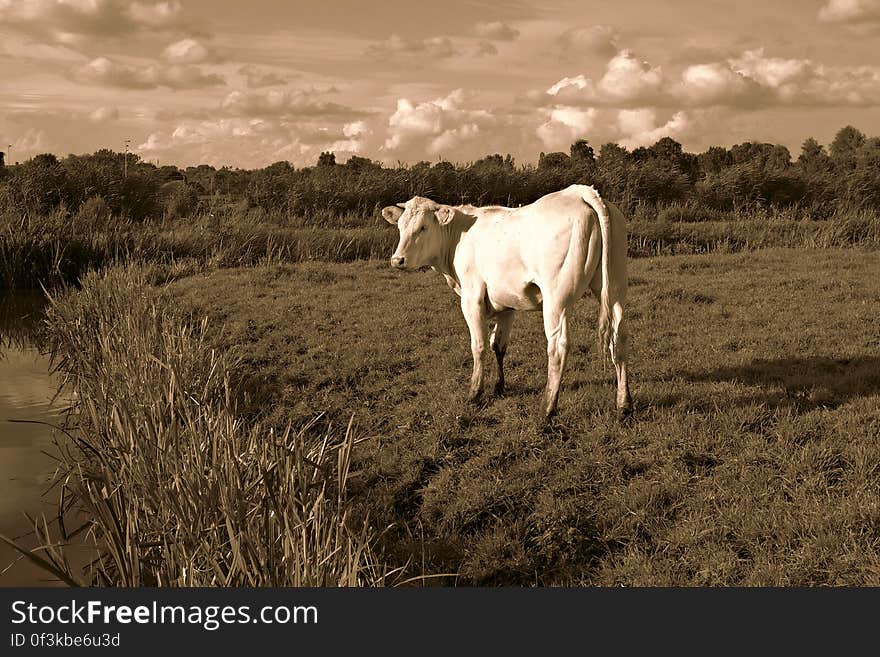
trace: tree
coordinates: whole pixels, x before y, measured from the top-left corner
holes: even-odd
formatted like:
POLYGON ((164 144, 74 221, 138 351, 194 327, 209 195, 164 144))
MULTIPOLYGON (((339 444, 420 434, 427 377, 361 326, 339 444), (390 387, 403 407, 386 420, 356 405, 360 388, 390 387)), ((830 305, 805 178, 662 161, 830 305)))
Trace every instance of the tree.
POLYGON ((618 162, 625 162, 629 160, 629 153, 626 148, 612 142, 601 145, 599 156, 600 165, 606 165, 613 161, 618 162))
POLYGON ((823 146, 817 142, 814 138, 810 137, 804 141, 797 161, 799 166, 806 172, 811 174, 815 173, 828 171, 831 165, 831 161, 823 146))
POLYGON ((318 167, 332 166, 336 166, 336 160, 334 152, 322 152, 319 156, 317 163, 318 167))
POLYGON ((650 146, 648 150, 653 157, 660 159, 666 160, 675 164, 682 158, 683 152, 682 144, 667 136, 658 140, 654 145, 650 146))
POLYGON ((541 152, 539 158, 538 169, 553 168, 559 168, 568 167, 570 164, 570 156, 562 152, 556 152, 546 153, 541 152))
POLYGON ((579 165, 583 165, 587 164, 591 165, 595 163, 595 155, 594 150, 587 140, 583 139, 579 139, 570 146, 570 158, 572 162, 579 165))
POLYGON ((845 162, 851 159, 859 148, 864 144, 866 139, 864 134, 853 126, 846 126, 838 131, 830 146, 830 152, 832 159, 836 161, 845 162))
POLYGON ((733 159, 731 154, 725 147, 713 146, 706 151, 697 155, 697 161, 700 172, 704 176, 718 173, 723 169, 733 164, 733 159))
POLYGON ((374 163, 371 159, 357 156, 358 155, 352 155, 344 165, 348 169, 355 171, 364 171, 376 168, 381 168, 381 164, 374 163))

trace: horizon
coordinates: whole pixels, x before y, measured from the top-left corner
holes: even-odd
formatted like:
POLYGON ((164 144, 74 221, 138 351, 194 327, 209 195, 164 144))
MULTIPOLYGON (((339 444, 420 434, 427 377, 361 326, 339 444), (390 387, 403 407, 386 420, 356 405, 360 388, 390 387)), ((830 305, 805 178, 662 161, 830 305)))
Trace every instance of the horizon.
POLYGON ((851 124, 869 136, 880 134, 880 67, 874 45, 880 30, 880 0, 788 0, 740 3, 734 16, 721 1, 682 0, 673 11, 642 1, 619 6, 586 6, 573 0, 505 1, 448 0, 441 6, 414 6, 399 0, 368 8, 353 0, 300 0, 295 7, 257 0, 244 7, 200 0, 0 0, 0 51, 10 64, 0 74, 7 95, 0 101, 0 147, 10 165, 45 152, 86 154, 105 148, 122 153, 126 139, 142 161, 254 169, 285 159, 297 167, 312 166, 322 151, 333 151, 340 163, 355 155, 388 165, 421 161, 467 163, 494 153, 510 154, 520 163, 535 163, 540 152, 567 151, 572 142, 584 138, 596 149, 611 141, 632 150, 668 135, 691 153, 752 141, 785 145, 795 159, 804 141, 811 137, 827 147, 837 130, 851 124))
MULTIPOLYGON (((345 160, 336 160, 335 165, 345 165, 350 158, 365 158, 384 168, 409 167, 425 162, 432 166, 442 162, 446 162, 458 168, 469 166, 477 162, 495 156, 514 157, 507 153, 486 153, 468 160, 452 160, 441 158, 431 161, 426 160, 416 161, 399 161, 392 163, 372 159, 358 153, 349 153, 345 160)), ((206 166, 219 170, 224 169, 246 171, 256 171, 281 162, 286 162, 297 170, 318 166, 317 155, 314 162, 295 164, 286 160, 280 160, 258 167, 244 168, 227 164, 214 165, 205 162, 183 165, 177 163, 144 158, 131 149, 127 154, 140 156, 138 162, 154 165, 158 167, 171 166, 181 171, 191 168, 206 166)), ((87 157, 95 155, 102 150, 108 150, 116 155, 122 155, 126 151, 109 148, 100 148, 93 151, 63 154, 49 152, 36 154, 27 160, 11 162, 6 157, 5 166, 16 166, 27 162, 39 155, 52 155, 60 161, 68 157, 87 157)), ((570 156, 570 148, 564 148, 557 151, 538 152, 534 158, 526 159, 513 158, 513 165, 519 167, 530 166, 537 167, 542 156, 557 152, 570 156)), ((722 147, 729 151, 734 147, 746 143, 755 143, 770 144, 774 146, 788 146, 774 142, 747 141, 729 145, 712 144, 705 150, 698 152, 683 147, 682 151, 689 155, 698 156, 709 148, 722 147)), ((628 149, 617 142, 608 142, 624 148, 629 154, 640 148, 649 148, 667 136, 662 136, 652 143, 628 149)), ((880 136, 864 133, 858 126, 846 125, 838 129, 835 134, 846 128, 853 128, 863 134, 866 139, 880 139, 880 136)), ((796 162, 801 152, 801 146, 795 150, 788 148, 792 163, 796 162)), ((590 144, 594 151, 594 157, 597 161, 601 159, 600 149, 604 144, 590 144)), ((831 140, 827 143, 817 142, 826 154, 830 153, 831 140)), ((812 137, 804 137, 804 142, 812 137)), ((6 154, 0 149, 0 154, 6 154)))

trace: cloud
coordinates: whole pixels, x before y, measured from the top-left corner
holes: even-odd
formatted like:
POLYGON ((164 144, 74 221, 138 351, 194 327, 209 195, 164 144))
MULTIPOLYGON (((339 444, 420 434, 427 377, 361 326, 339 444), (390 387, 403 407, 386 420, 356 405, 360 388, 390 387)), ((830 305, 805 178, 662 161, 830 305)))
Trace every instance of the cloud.
POLYGON ((560 35, 559 42, 564 56, 573 57, 586 55, 612 57, 618 50, 617 44, 618 34, 614 27, 605 25, 573 27, 560 35))
POLYGON ((494 128, 497 121, 491 113, 483 109, 469 109, 464 106, 466 95, 462 89, 458 89, 443 97, 416 104, 406 99, 398 99, 396 110, 388 119, 388 136, 384 143, 383 150, 394 152, 406 151, 424 155, 436 155, 453 152, 464 144, 483 137, 486 131, 494 128))
POLYGON ((598 84, 598 90, 607 97, 614 101, 621 102, 636 102, 645 103, 655 101, 660 94, 664 79, 661 67, 655 67, 637 58, 629 50, 624 50, 613 57, 608 63, 606 72, 598 84))
POLYGON ((408 57, 417 56, 421 58, 436 59, 443 59, 452 57, 456 54, 456 50, 451 40, 447 37, 434 37, 423 39, 407 39, 393 33, 389 38, 381 42, 370 45, 366 50, 367 55, 376 59, 385 60, 401 57, 408 57))
POLYGON ((765 56, 763 49, 745 51, 741 57, 727 60, 733 70, 760 85, 771 99, 766 104, 817 106, 874 106, 880 104, 880 66, 824 66, 807 59, 786 59, 765 56))
MULTIPOLYGON (((608 63, 602 78, 596 83, 591 79, 582 74, 561 79, 547 89, 543 99, 543 103, 561 104, 573 106, 581 105, 626 106, 640 106, 667 103, 666 82, 661 68, 653 66, 637 58, 627 49, 616 54, 608 63)), ((539 95, 539 104, 543 104, 539 95)))
POLYGON ((176 0, 0 0, 0 23, 62 43, 80 43, 97 38, 122 38, 133 34, 175 31, 184 28, 181 3, 176 0))
POLYGON ((163 59, 170 62, 180 64, 197 64, 217 61, 218 57, 211 49, 199 40, 191 38, 186 38, 170 44, 164 50, 162 54, 163 59))
POLYGON ((593 128, 596 120, 597 110, 593 108, 584 109, 575 107, 561 105, 545 111, 547 120, 537 128, 536 134, 547 149, 567 148, 575 139, 586 137, 593 128))
POLYGON ((595 87, 592 80, 581 74, 575 77, 566 77, 560 80, 546 90, 546 94, 553 96, 557 96, 570 93, 578 94, 582 92, 584 96, 595 97, 596 93, 595 87))
POLYGON ((526 97, 530 103, 545 107, 561 105, 586 107, 599 106, 626 108, 652 107, 731 107, 754 109, 784 106, 824 107, 847 106, 866 107, 880 105, 880 66, 825 66, 808 59, 794 59, 765 56, 763 49, 748 50, 728 60, 696 64, 685 67, 677 78, 668 79, 660 67, 638 59, 624 49, 609 61, 603 76, 597 83, 583 74, 558 80, 543 93, 532 93, 526 97))
POLYGON ((180 65, 161 66, 153 64, 144 66, 131 66, 114 61, 106 57, 98 57, 77 70, 77 76, 84 80, 105 86, 126 89, 148 90, 163 87, 174 89, 195 89, 224 84, 224 80, 218 75, 204 73, 198 66, 180 65))
POLYGON ((264 92, 254 91, 240 91, 236 90, 228 94, 221 104, 221 110, 229 115, 244 117, 271 117, 289 119, 299 119, 308 118, 341 121, 348 121, 369 115, 366 111, 357 110, 340 104, 320 99, 318 92, 306 91, 268 90, 264 92))
POLYGON ((477 45, 473 55, 478 56, 493 56, 498 54, 498 49, 492 42, 488 41, 480 41, 477 45))
POLYGON ((485 22, 477 23, 474 29, 477 36, 490 40, 499 41, 512 41, 518 38, 520 34, 518 30, 503 22, 497 21, 492 22, 485 22))
POLYGON ((110 121, 116 121, 119 117, 119 113, 117 108, 109 107, 99 107, 89 114, 90 120, 96 123, 104 123, 110 121))
POLYGON ((742 72, 735 70, 727 63, 715 62, 714 63, 693 65, 686 68, 682 73, 677 93, 673 94, 684 104, 691 106, 708 106, 717 105, 740 106, 756 106, 768 100, 768 92, 759 82, 742 72))
POLYGON ((22 134, 13 141, 11 152, 17 161, 23 160, 27 157, 40 153, 51 152, 56 146, 48 137, 45 131, 41 129, 29 128, 22 134))
POLYGON ((818 15, 819 20, 823 22, 841 24, 852 26, 876 27, 880 25, 880 0, 828 0, 820 9, 818 15))
POLYGON ((357 121, 355 122, 348 123, 343 126, 343 136, 350 138, 355 138, 363 136, 369 133, 369 130, 366 124, 362 121, 357 121))
POLYGON ((245 78, 246 85, 250 88, 260 88, 270 86, 276 86, 286 84, 289 79, 277 72, 260 68, 249 64, 241 67, 237 72, 245 78))
POLYGON ((204 163, 220 166, 229 164, 231 154, 235 155, 238 165, 248 167, 261 167, 280 160, 289 160, 298 166, 313 165, 322 151, 332 150, 337 156, 366 152, 366 140, 372 132, 364 122, 355 121, 342 126, 300 121, 290 122, 278 119, 234 117, 191 119, 180 122, 170 130, 151 133, 136 149, 150 157, 158 157, 185 163, 204 163))
POLYGON ((618 112, 617 125, 621 137, 619 143, 625 147, 632 148, 653 144, 660 139, 667 136, 677 139, 690 128, 690 119, 684 111, 678 111, 664 124, 658 125, 657 112, 651 108, 643 108, 639 109, 626 109, 618 112))

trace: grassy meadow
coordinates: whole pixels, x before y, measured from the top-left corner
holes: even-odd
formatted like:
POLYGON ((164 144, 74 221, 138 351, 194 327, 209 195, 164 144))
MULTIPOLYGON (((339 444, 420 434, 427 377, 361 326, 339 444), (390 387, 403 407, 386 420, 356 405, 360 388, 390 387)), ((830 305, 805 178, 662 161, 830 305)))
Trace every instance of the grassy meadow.
POLYGON ((546 347, 539 314, 519 314, 506 360, 507 395, 472 406, 464 401, 471 365, 468 335, 455 295, 435 273, 400 273, 387 265, 397 232, 388 227, 329 229, 209 220, 139 226, 120 221, 91 232, 48 216, 0 231, 4 286, 55 285, 46 329, 54 364, 78 398, 60 446, 61 524, 36 524, 46 548, 29 556, 70 585, 585 585, 880 584, 880 322, 880 224, 870 210, 818 222, 778 215, 703 221, 675 219, 669 211, 663 219, 630 222, 631 381, 636 407, 634 418, 621 426, 613 410, 613 369, 595 353, 595 300, 583 299, 571 320, 571 348, 557 421, 549 430, 539 427, 537 410, 546 370, 546 347), (85 572, 72 567, 61 544, 94 545, 94 559, 85 572))
MULTIPOLYGON (((159 288, 145 287, 150 275, 129 271, 107 284, 96 277, 54 310, 54 324, 99 340, 104 373, 88 371, 95 359, 62 363, 65 370, 90 379, 87 398, 109 397, 90 411, 114 458, 97 471, 115 473, 116 517, 126 518, 126 531, 116 531, 119 556, 103 569, 112 577, 114 563, 137 562, 142 583, 259 583, 260 549, 274 556, 276 582, 292 581, 290 553, 312 543, 293 540, 288 533, 313 516, 299 509, 300 524, 278 525, 271 504, 303 505, 289 478, 304 470, 322 482, 324 521, 345 530, 325 546, 325 554, 350 555, 325 581, 368 583, 407 581, 467 585, 880 585, 880 276, 880 252, 854 249, 774 249, 728 254, 644 258, 631 261, 629 316, 633 338, 631 372, 636 411, 624 426, 615 419, 611 369, 597 357, 594 338, 596 303, 585 298, 571 320, 572 346, 556 423, 547 431, 536 424, 538 399, 545 377, 545 343, 538 313, 519 315, 506 361, 508 394, 471 407, 465 400, 470 361, 467 331, 455 296, 436 274, 395 272, 384 262, 268 264, 244 269, 219 269, 169 277, 159 288), (144 288, 159 296, 144 307, 144 321, 158 337, 186 324, 190 342, 164 342, 132 352, 125 339, 149 331, 118 324, 144 288), (314 456, 288 447, 291 426, 304 445, 321 445, 347 455, 315 466, 314 456), (87 331, 74 318, 119 296, 127 289, 119 307, 87 331), (173 368, 171 353, 190 364, 173 368)), ((56 347, 56 358, 93 350, 70 336, 56 347)))

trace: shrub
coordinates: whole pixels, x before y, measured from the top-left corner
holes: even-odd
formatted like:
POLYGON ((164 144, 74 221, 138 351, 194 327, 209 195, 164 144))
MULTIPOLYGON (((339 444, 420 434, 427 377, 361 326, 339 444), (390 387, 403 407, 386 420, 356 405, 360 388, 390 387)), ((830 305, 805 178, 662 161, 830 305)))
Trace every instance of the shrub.
POLYGON ((102 228, 106 226, 110 220, 111 214, 110 208, 102 196, 93 196, 86 200, 80 207, 75 218, 76 223, 83 227, 94 230, 102 228))
POLYGON ((199 197, 196 191, 193 187, 182 181, 173 181, 167 183, 162 186, 161 191, 165 198, 164 203, 165 217, 172 219, 184 218, 192 216, 198 208, 199 201, 199 197))

